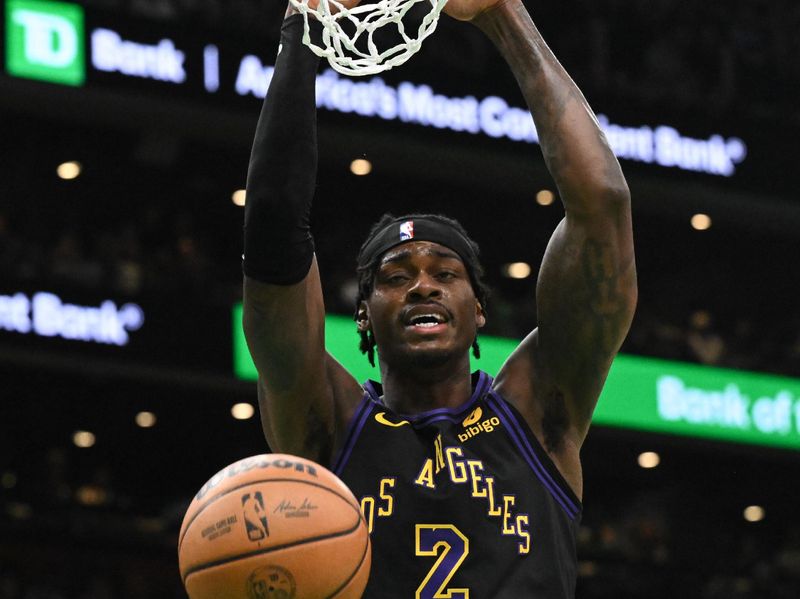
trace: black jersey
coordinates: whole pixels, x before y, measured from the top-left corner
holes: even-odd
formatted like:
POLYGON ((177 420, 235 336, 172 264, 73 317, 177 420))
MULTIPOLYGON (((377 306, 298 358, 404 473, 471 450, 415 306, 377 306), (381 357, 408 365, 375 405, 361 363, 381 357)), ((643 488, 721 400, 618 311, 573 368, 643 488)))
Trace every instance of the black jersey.
POLYGON ((342 451, 332 467, 359 499, 371 533, 373 554, 371 575, 364 595, 365 599, 526 599, 561 599, 574 597, 576 574, 576 533, 582 506, 518 412, 492 389, 492 378, 481 372, 473 374, 473 395, 467 403, 457 409, 437 409, 413 415, 395 414, 382 403, 380 385, 370 381, 365 386, 365 394, 352 419, 342 451))

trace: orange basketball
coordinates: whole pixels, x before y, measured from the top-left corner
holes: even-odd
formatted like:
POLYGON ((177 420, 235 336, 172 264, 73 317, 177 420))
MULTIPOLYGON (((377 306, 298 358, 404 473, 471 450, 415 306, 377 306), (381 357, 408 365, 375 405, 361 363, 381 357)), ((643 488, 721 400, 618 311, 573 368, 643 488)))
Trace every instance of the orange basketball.
POLYGON ((286 454, 266 454, 243 459, 219 471, 197 493, 184 518, 179 537, 178 549, 181 578, 191 599, 359 599, 368 581, 371 562, 371 549, 368 530, 357 501, 345 484, 329 470, 309 460, 286 454))

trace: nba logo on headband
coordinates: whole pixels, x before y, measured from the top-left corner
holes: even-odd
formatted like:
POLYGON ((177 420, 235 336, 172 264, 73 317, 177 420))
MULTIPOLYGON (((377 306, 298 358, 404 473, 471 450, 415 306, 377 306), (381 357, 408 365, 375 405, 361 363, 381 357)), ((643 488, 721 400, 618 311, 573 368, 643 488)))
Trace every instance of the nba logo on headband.
POLYGON ((414 225, 413 221, 409 220, 401 223, 399 227, 400 239, 402 241, 410 240, 414 238, 414 225))

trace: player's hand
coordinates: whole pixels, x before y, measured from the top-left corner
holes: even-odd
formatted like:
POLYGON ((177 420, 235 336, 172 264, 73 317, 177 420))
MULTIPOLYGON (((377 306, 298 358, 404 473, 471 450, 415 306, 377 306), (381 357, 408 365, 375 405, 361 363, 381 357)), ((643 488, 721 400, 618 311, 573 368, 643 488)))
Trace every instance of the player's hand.
MULTIPOLYGON (((359 4, 360 0, 336 0, 347 9, 351 9, 359 4)), ((287 6, 286 17, 299 12, 290 1, 287 6)), ((319 4, 319 0, 309 0, 308 5, 311 9, 316 10, 319 4)), ((333 2, 329 2, 333 14, 339 11, 338 7, 333 2)))
POLYGON ((484 13, 501 4, 520 2, 522 0, 448 0, 443 9, 444 13, 455 19, 463 21, 471 21, 480 14, 484 13))

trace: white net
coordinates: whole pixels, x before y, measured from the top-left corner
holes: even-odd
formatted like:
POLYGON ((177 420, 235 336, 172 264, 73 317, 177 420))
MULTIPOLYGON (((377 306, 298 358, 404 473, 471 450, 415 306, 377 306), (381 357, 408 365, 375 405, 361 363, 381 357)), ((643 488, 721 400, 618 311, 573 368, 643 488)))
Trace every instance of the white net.
POLYGON ((379 0, 375 3, 363 4, 348 8, 336 0, 319 0, 317 8, 311 8, 308 0, 290 0, 293 6, 303 15, 305 31, 303 41, 316 55, 326 59, 335 70, 343 74, 361 76, 374 74, 388 70, 405 62, 419 50, 425 38, 432 34, 438 22, 439 15, 447 0, 379 0), (430 12, 422 19, 415 36, 408 34, 403 19, 411 8, 420 3, 430 5, 430 12), (402 42, 385 49, 379 49, 374 38, 376 30, 388 25, 394 25, 402 42), (311 41, 309 27, 309 14, 323 25, 322 47, 311 41))

